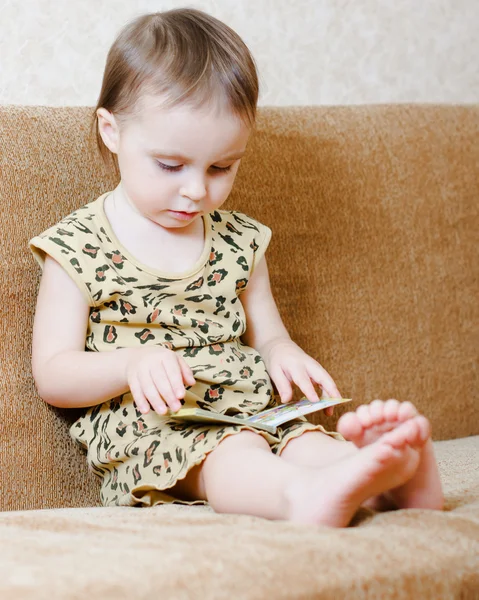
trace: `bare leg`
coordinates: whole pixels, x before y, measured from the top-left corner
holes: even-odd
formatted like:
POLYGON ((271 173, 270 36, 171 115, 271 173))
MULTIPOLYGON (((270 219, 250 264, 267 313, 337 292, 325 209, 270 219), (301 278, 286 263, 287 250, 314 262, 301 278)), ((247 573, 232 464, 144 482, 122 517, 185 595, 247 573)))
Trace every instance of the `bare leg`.
MULTIPOLYGON (((338 423, 338 430, 346 438, 351 440, 358 448, 362 448, 376 441, 386 432, 394 429, 402 423, 417 416, 419 411, 409 402, 400 402, 392 399, 387 401, 375 400, 370 404, 361 406, 354 412, 343 414, 338 423)), ((419 463, 417 471, 411 479, 395 489, 389 491, 385 496, 399 508, 417 508, 442 509, 444 503, 440 479, 430 435, 430 425, 427 421, 429 432, 427 440, 421 450, 419 463)))
POLYGON ((271 453, 269 446, 260 435, 247 431, 225 438, 214 451, 210 453, 200 467, 191 473, 174 488, 189 497, 208 500, 214 509, 219 512, 250 514, 271 519, 283 519, 306 523, 327 525, 337 527, 346 526, 358 508, 366 499, 403 484, 412 477, 419 463, 419 450, 427 439, 421 417, 412 419, 384 435, 375 443, 371 444, 351 455, 338 460, 332 459, 330 464, 321 469, 293 464, 271 453))
POLYGON ((349 441, 340 441, 320 431, 310 430, 303 433, 299 436, 291 439, 282 450, 280 456, 285 460, 294 464, 305 466, 320 468, 331 464, 332 460, 337 460, 357 453, 358 449, 354 443, 349 441))
POLYGON ((271 452, 270 446, 262 436, 250 431, 244 431, 226 438, 206 458, 204 462, 191 470, 185 479, 178 482, 172 489, 172 493, 186 499, 198 499, 207 500, 214 510, 219 512, 255 515, 270 519, 287 519, 287 503, 283 493, 288 481, 294 481, 299 477, 312 477, 314 471, 307 467, 303 467, 289 463, 271 452))
POLYGON ((296 466, 288 464, 272 453, 269 445, 261 435, 246 430, 223 439, 216 449, 209 453, 203 463, 193 468, 184 479, 179 481, 170 492, 186 500, 198 499, 205 500, 218 512, 246 514, 250 514, 271 519, 283 519, 285 512, 284 500, 281 491, 284 481, 290 478, 294 478, 299 470, 296 466), (264 472, 268 473, 266 478, 264 472))

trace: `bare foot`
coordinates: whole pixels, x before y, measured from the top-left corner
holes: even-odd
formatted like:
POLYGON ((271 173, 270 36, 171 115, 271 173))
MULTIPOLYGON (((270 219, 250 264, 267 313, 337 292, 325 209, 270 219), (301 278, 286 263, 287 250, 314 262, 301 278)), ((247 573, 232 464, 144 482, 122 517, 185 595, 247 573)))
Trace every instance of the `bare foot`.
MULTIPOLYGON (((385 402, 376 399, 368 405, 362 405, 354 412, 343 414, 338 423, 338 431, 347 439, 353 442, 358 448, 362 448, 377 441, 384 433, 395 429, 402 424, 417 416, 418 412, 411 402, 401 402, 392 399, 385 402)), ((443 509, 443 495, 437 466, 430 436, 430 423, 425 417, 421 416, 427 435, 427 439, 420 452, 420 460, 417 471, 411 479, 402 485, 383 494, 384 498, 374 500, 371 506, 384 504, 384 499, 394 506, 398 508, 416 508, 443 509)))
POLYGON ((376 441, 382 434, 392 430, 400 424, 417 415, 419 413, 411 402, 401 402, 391 399, 386 401, 378 400, 374 400, 369 404, 359 406, 355 412, 349 412, 343 415, 338 422, 338 431, 345 437, 352 442, 358 447, 362 447, 376 441))
POLYGON ((348 525, 355 512, 366 499, 403 485, 412 478, 418 467, 422 448, 428 438, 429 432, 428 421, 420 416, 409 419, 392 430, 382 435, 379 439, 356 452, 326 467, 304 471, 293 481, 285 492, 289 520, 305 523, 326 525, 334 527, 343 527, 348 525))

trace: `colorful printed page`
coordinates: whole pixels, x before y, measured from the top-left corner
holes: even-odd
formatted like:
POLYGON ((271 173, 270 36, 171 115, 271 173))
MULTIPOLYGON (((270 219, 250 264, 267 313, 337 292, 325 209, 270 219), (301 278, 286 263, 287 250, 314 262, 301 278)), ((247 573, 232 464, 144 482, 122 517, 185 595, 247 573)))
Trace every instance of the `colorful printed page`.
POLYGON ((275 434, 277 426, 301 416, 339 404, 351 401, 351 399, 339 398, 326 398, 316 402, 311 402, 305 399, 295 403, 282 404, 249 417, 241 416, 229 416, 212 411, 195 408, 182 408, 178 412, 171 415, 170 418, 199 423, 209 422, 214 423, 246 424, 275 434))
POLYGON ((306 399, 293 403, 283 404, 261 412, 245 419, 245 422, 251 424, 262 424, 272 426, 277 426, 298 417, 324 409, 328 407, 352 401, 351 399, 343 398, 324 398, 317 402, 312 402, 306 399))
POLYGON ((247 419, 237 416, 229 416, 202 409, 190 409, 181 409, 176 413, 171 416, 171 418, 196 423, 227 423, 235 425, 243 425, 247 424, 252 427, 273 433, 276 433, 276 426, 260 423, 247 423, 247 419))

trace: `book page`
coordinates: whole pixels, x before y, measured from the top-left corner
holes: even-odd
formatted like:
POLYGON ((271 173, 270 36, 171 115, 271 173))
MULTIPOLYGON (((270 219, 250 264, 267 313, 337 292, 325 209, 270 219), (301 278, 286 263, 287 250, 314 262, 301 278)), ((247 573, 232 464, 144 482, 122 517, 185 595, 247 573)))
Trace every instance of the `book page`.
POLYGON ((276 426, 301 416, 339 404, 352 401, 347 398, 326 398, 316 402, 312 402, 306 399, 301 400, 295 403, 282 404, 247 418, 245 421, 251 424, 259 423, 276 426))

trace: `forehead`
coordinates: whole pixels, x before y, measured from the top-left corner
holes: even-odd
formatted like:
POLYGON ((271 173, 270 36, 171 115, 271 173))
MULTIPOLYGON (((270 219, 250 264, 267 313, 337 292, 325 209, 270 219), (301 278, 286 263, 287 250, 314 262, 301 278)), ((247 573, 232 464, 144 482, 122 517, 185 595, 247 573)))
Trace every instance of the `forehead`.
POLYGON ((251 129, 242 119, 227 108, 215 104, 196 107, 186 104, 174 106, 163 106, 161 98, 144 95, 138 104, 135 116, 129 129, 144 144, 153 148, 169 146, 186 151, 201 148, 212 151, 219 152, 235 150, 243 150, 246 145, 251 129))

